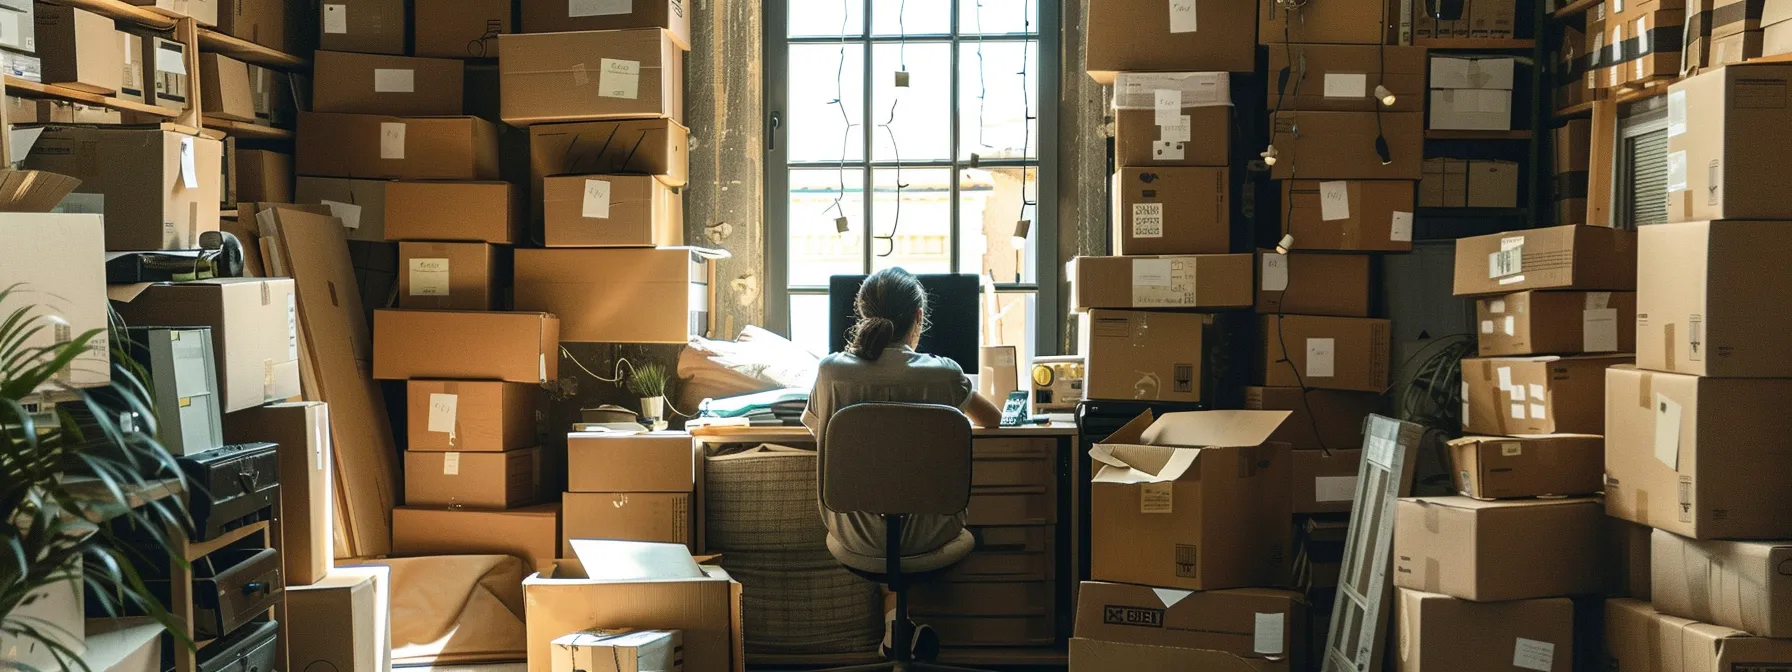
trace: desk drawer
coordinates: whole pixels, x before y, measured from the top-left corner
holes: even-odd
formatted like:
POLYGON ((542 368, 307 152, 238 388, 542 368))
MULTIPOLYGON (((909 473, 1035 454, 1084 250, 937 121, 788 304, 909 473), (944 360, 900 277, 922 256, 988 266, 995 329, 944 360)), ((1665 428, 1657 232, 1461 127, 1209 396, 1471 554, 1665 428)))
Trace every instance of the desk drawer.
POLYGON ((910 588, 911 613, 920 615, 983 616, 995 617, 1048 616, 1054 613, 1056 587, 1049 581, 1021 582, 918 582, 910 588))
POLYGON ((1055 483, 1054 461, 1049 453, 1039 454, 994 454, 974 456, 972 463, 972 477, 971 482, 973 487, 995 486, 1041 486, 1055 483))
POLYGON ((945 574, 944 579, 948 581, 1045 581, 1054 578, 1054 558, 1055 526, 1032 526, 970 527, 977 542, 975 549, 945 574))
POLYGON ((1001 486, 973 487, 969 500, 967 524, 979 526, 1000 525, 1048 525, 1056 523, 1057 503, 1054 497, 1054 487, 1047 486, 1001 486))
POLYGON ((1056 439, 993 437, 991 438, 976 438, 973 442, 973 459, 978 460, 996 457, 1007 457, 1026 456, 1052 458, 1056 452, 1056 439))
POLYGON ((1022 646, 1049 645, 1055 642, 1056 623, 1052 616, 989 617, 965 616, 917 616, 913 620, 932 626, 939 635, 942 646, 947 647, 982 646, 1022 646))

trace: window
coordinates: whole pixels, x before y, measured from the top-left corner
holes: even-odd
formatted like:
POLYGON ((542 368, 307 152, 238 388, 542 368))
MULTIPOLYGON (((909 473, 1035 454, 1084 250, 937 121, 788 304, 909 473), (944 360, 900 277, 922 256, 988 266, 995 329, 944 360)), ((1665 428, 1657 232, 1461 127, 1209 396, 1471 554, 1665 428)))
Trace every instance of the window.
POLYGON ((983 343, 1016 346, 1023 357, 1055 353, 1058 340, 1055 181, 1055 106, 1057 95, 1057 0, 774 0, 766 5, 766 187, 768 324, 817 354, 828 351, 827 278, 899 266, 916 273, 972 273, 985 277, 983 343))
POLYGON ((1629 229, 1644 225, 1667 222, 1667 189, 1669 184, 1667 118, 1664 99, 1645 99, 1629 106, 1619 124, 1614 186, 1616 193, 1616 226, 1629 229))

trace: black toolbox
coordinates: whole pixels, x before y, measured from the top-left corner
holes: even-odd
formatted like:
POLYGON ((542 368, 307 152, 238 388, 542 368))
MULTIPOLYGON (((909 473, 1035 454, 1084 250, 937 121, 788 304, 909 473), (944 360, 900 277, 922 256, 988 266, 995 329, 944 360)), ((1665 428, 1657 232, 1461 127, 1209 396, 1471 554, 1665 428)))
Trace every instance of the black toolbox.
POLYGON ((240 526, 272 518, 278 487, 278 468, 277 443, 258 442, 230 445, 200 453, 175 458, 189 482, 189 510, 194 523, 193 539, 197 541, 209 540, 240 526))

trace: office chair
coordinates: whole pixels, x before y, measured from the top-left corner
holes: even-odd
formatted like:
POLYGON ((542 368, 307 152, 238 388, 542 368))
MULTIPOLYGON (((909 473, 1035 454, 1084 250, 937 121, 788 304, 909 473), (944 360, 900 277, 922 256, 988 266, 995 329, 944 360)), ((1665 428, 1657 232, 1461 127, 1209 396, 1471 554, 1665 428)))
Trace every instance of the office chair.
POLYGON ((862 555, 846 549, 830 534, 827 549, 849 571, 889 587, 897 601, 887 662, 839 668, 833 672, 888 670, 899 672, 966 672, 970 670, 912 660, 913 627, 908 617, 907 587, 912 577, 946 570, 969 554, 975 544, 970 531, 961 531, 958 537, 942 547, 920 555, 900 556, 903 525, 911 515, 950 515, 964 511, 968 503, 971 477, 971 425, 960 410, 942 405, 873 402, 857 404, 841 409, 830 418, 817 464, 823 505, 830 511, 880 514, 887 525, 884 557, 862 555))

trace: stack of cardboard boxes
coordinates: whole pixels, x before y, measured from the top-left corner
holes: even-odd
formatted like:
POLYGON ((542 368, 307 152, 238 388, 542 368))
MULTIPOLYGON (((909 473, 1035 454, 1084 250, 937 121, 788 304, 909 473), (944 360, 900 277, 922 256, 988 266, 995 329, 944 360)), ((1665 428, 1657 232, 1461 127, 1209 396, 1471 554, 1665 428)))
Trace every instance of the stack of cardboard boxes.
POLYGON ((694 553, 702 551, 701 508, 696 499, 701 487, 700 466, 690 434, 683 432, 656 432, 633 435, 576 432, 567 435, 567 491, 563 497, 564 517, 560 546, 561 558, 574 558, 572 539, 604 539, 683 544, 694 553))

